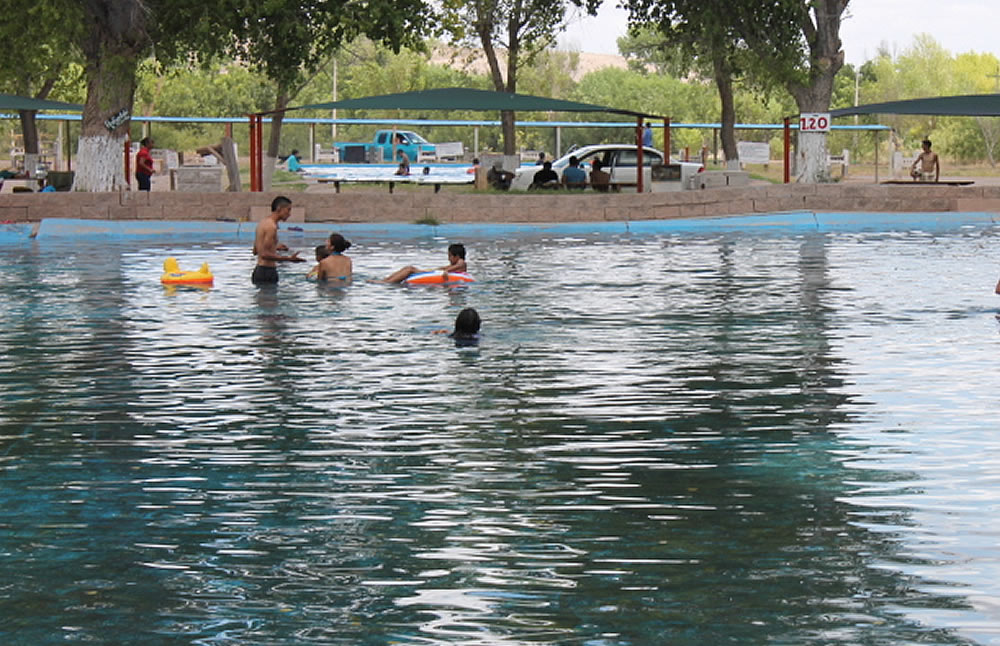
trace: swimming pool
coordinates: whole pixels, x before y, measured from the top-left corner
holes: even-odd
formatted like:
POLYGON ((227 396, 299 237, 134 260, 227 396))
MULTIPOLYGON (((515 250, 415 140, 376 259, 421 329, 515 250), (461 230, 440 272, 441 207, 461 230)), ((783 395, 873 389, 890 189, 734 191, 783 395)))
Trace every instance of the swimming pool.
MULTIPOLYGON (((993 427, 1000 380, 994 365, 1000 339, 995 286, 998 232, 987 216, 826 216, 783 214, 763 218, 513 227, 493 225, 343 227, 360 280, 344 291, 305 282, 306 265, 284 268, 277 290, 251 287, 250 234, 234 223, 112 225, 47 222, 35 240, 13 227, 0 240, 0 631, 3 643, 384 644, 818 644, 1000 644, 999 441, 993 427), (367 283, 405 264, 440 266, 450 241, 465 242, 475 285, 448 290, 367 283), (213 290, 166 289, 157 282, 168 254, 186 268, 208 261, 217 277, 213 290), (480 346, 458 348, 433 330, 449 327, 460 308, 472 306, 484 316, 480 346)), ((331 228, 308 225, 281 238, 306 254, 331 228)))

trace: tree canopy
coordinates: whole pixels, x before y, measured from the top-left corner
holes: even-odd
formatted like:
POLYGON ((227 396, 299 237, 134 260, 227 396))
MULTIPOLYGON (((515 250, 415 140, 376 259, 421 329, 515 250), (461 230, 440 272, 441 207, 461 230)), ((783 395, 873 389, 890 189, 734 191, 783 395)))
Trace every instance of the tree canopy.
MULTIPOLYGON (((332 99, 335 76, 338 98, 451 86, 492 89, 496 86, 489 72, 463 65, 463 54, 452 64, 446 56, 429 54, 443 45, 423 37, 446 24, 445 13, 416 16, 406 24, 404 37, 378 24, 372 26, 376 39, 361 37, 301 47, 304 37, 297 26, 274 23, 269 31, 259 8, 232 1, 227 7, 242 17, 225 34, 211 24, 223 6, 198 7, 192 0, 178 0, 167 19, 146 13, 145 39, 136 55, 134 114, 234 116, 273 108, 279 102, 279 81, 297 93, 296 103, 316 103, 332 99), (248 42, 260 35, 262 43, 251 49, 248 42), (190 29, 193 20, 207 21, 190 29)), ((715 121, 722 104, 712 73, 653 30, 644 30, 619 43, 630 56, 631 70, 607 68, 579 75, 580 54, 542 49, 518 70, 518 91, 671 116, 674 123, 715 121)), ((925 34, 898 54, 881 51, 858 69, 846 65, 832 76, 830 107, 852 106, 856 93, 862 103, 938 95, 999 91, 996 56, 971 52, 953 56, 925 34)), ((49 70, 59 70, 48 97, 80 103, 87 97, 82 62, 88 23, 82 19, 84 6, 101 4, 96 1, 38 0, 27 13, 0 22, 0 32, 17 44, 11 54, 25 74, 13 76, 9 65, 0 70, 0 91, 36 96, 49 70)), ((902 144, 911 147, 930 136, 941 153, 965 161, 994 160, 1000 131, 996 119, 883 115, 877 121, 895 127, 902 144)), ((807 29, 797 22, 799 55, 765 86, 738 57, 732 97, 738 122, 776 122, 799 109, 786 83, 809 81, 807 29)), ((217 140, 222 126, 203 124, 155 125, 159 145, 188 151, 217 140)), ((563 128, 560 146, 629 140, 632 132, 593 128, 563 128)), ((554 129, 517 127, 516 138, 525 148, 555 151, 554 129)), ((831 148, 852 147, 854 157, 872 154, 873 138, 833 132, 829 144, 831 148)), ((712 131, 676 129, 672 140, 678 148, 712 145, 712 131)), ((319 132, 321 139, 368 140, 371 126, 344 125, 319 132)), ((438 126, 426 133, 432 140, 473 142, 471 129, 459 126, 438 126)), ((340 26, 343 38, 363 33, 366 22, 380 22, 378 7, 369 14, 350 16, 340 26)), ((466 113, 407 115, 388 113, 340 113, 341 117, 392 117, 481 119, 484 115, 466 113)), ((308 148, 309 130, 297 125, 280 135, 281 149, 308 148)), ((482 127, 475 142, 482 148, 502 148, 505 141, 500 128, 482 127)), ((743 131, 739 138, 776 141, 769 131, 743 131)), ((103 121, 118 111, 109 107, 99 110, 99 131, 108 132, 103 121)), ((345 6, 315 2, 307 10, 316 11, 345 6)), ((561 120, 598 120, 606 117, 562 115, 561 120)), ((522 114, 520 120, 546 120, 550 114, 522 114)), ((246 128, 233 133, 245 152, 246 128)), ((151 12, 161 6, 159 0, 147 0, 141 4, 151 12)), ((50 137, 55 124, 40 121, 39 128, 50 137)), ((107 155, 120 159, 120 142, 107 155)), ((777 67, 773 55, 763 61, 777 67)), ((279 1, 280 6, 307 7, 279 1)), ((861 117, 860 122, 873 122, 877 118, 861 117)))

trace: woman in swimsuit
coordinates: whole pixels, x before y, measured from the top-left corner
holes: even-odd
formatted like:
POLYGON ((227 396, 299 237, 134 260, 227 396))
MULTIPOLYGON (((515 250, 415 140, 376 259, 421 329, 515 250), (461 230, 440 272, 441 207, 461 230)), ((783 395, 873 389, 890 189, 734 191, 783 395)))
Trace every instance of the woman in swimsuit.
POLYGON ((319 263, 317 275, 318 280, 337 281, 341 283, 348 283, 352 278, 352 259, 342 253, 351 247, 351 243, 338 233, 332 233, 327 244, 331 254, 319 263))

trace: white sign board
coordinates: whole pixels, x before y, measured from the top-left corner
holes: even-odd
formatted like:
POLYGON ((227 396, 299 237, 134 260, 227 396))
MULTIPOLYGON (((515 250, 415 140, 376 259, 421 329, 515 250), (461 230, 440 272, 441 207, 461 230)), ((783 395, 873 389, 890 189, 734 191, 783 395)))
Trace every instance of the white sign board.
POLYGON ((445 158, 456 158, 464 156, 464 146, 462 142, 435 143, 436 155, 438 159, 445 158))
POLYGON ((741 141, 737 143, 737 151, 739 158, 741 164, 768 164, 770 161, 770 144, 765 142, 747 142, 741 141))
POLYGON ((799 127, 800 132, 805 132, 824 133, 830 131, 830 125, 831 121, 829 113, 801 113, 799 127))

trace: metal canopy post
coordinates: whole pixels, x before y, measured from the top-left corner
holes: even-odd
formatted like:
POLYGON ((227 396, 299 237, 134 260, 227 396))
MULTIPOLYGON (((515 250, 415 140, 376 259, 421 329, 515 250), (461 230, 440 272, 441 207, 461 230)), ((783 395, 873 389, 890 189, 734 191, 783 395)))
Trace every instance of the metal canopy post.
POLYGON ((879 140, 879 131, 875 129, 874 134, 875 141, 874 154, 875 152, 874 173, 875 183, 878 184, 879 182, 878 160, 879 140))
POLYGON ((783 153, 784 171, 784 183, 786 184, 790 183, 790 117, 784 117, 784 149, 783 153))
POLYGON ((671 130, 670 125, 671 121, 670 118, 664 118, 664 147, 665 163, 670 163, 671 147, 671 130))
POLYGON ((124 165, 125 185, 127 190, 131 190, 130 173, 131 175, 130 160, 130 147, 131 149, 130 131, 126 131, 126 134, 124 146, 124 165))
POLYGON ((256 114, 249 115, 249 131, 250 165, 250 192, 257 192, 259 189, 256 183, 257 173, 257 166, 258 162, 256 142, 256 123, 259 118, 256 114))
POLYGON ((637 158, 636 162, 637 166, 637 193, 644 193, 644 188, 643 184, 644 176, 643 159, 644 155, 643 136, 643 119, 640 115, 637 120, 636 131, 637 158))
POLYGON ((264 117, 262 116, 258 123, 257 145, 258 149, 258 186, 260 191, 264 191, 265 187, 263 182, 264 172, 263 174, 265 155, 264 156, 263 137, 263 129, 264 117))

